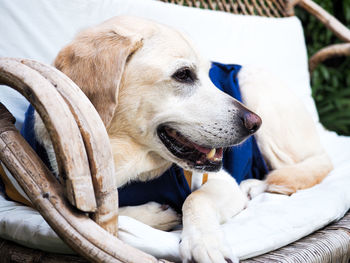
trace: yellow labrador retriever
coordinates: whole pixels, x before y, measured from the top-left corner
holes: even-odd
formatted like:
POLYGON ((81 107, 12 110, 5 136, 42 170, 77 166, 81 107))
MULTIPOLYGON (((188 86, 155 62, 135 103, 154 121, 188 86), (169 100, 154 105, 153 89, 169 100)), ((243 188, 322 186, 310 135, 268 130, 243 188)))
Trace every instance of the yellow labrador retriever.
MULTIPOLYGON (((183 229, 180 250, 184 262, 237 262, 234 252, 226 243, 220 225, 246 207, 247 195, 253 196, 265 190, 287 194, 312 186, 320 182, 332 168, 330 161, 320 144, 313 121, 299 101, 273 77, 260 70, 243 67, 239 74, 242 96, 247 108, 234 99, 220 91, 213 85, 208 76, 210 62, 202 57, 193 47, 189 40, 175 30, 150 21, 133 17, 117 17, 82 32, 59 53, 55 61, 55 66, 71 78, 86 94, 98 111, 107 129, 112 147, 119 187, 133 180, 149 180, 159 176, 174 163, 189 171, 209 172, 207 183, 188 197, 183 206, 183 229), (259 129, 261 118, 265 121, 256 134, 263 155, 272 171, 264 182, 251 180, 243 183, 241 190, 234 179, 222 169, 222 149, 240 143, 259 129), (196 154, 188 155, 184 149, 190 148, 196 154), (231 133, 217 133, 222 128, 231 133)), ((155 227, 167 230, 178 223, 178 215, 170 209, 162 210, 159 204, 150 203, 142 206, 121 208, 120 213, 132 216, 155 227)), ((36 115, 35 132, 48 151, 54 168, 56 164, 51 142, 39 117, 36 115)))

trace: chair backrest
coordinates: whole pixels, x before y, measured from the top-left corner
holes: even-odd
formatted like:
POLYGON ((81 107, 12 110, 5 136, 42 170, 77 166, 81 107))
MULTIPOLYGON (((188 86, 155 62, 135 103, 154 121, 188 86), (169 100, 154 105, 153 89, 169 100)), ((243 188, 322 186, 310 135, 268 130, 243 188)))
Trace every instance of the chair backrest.
POLYGON ((253 15, 271 17, 283 17, 292 16, 294 12, 290 12, 290 1, 280 0, 255 0, 251 1, 245 0, 185 0, 160 0, 160 1, 172 3, 176 4, 213 10, 217 10, 236 14, 249 15, 253 15))

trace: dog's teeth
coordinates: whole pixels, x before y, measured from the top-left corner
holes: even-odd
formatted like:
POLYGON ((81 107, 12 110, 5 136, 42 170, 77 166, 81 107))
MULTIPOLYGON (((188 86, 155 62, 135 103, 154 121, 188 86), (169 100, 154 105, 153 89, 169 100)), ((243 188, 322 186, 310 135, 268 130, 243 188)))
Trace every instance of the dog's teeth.
POLYGON ((211 149, 211 151, 207 154, 207 158, 210 159, 214 157, 216 152, 216 149, 215 148, 211 149))

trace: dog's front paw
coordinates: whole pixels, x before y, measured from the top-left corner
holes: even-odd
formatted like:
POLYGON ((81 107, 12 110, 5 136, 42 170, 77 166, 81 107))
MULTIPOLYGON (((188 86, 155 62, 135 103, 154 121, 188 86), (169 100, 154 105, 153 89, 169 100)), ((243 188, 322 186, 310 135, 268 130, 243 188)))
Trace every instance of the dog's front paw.
POLYGON ((221 230, 209 233, 200 233, 197 229, 192 229, 191 234, 187 233, 182 233, 182 239, 180 245, 180 252, 183 262, 187 263, 191 262, 206 263, 238 263, 239 259, 234 255, 229 245, 225 241, 224 236, 221 230))
POLYGON ((243 181, 242 181, 239 186, 242 192, 246 195, 248 199, 252 199, 258 195, 266 191, 268 187, 267 183, 265 181, 254 179, 248 179, 243 181))

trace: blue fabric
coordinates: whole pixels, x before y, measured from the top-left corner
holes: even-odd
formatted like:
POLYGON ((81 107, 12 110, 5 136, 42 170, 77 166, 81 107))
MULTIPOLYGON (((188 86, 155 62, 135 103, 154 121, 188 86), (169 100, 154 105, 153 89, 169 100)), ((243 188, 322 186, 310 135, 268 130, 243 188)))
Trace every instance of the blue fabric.
MULTIPOLYGON (((122 206, 138 205, 153 201, 163 204, 167 204, 174 208, 177 212, 181 212, 182 204, 186 198, 191 192, 184 175, 183 170, 174 164, 172 167, 159 177, 151 181, 143 182, 133 182, 124 186, 119 189, 119 205, 122 206)), ((252 178, 263 179, 268 171, 267 167, 258 148, 255 138, 252 136, 242 144, 225 151, 223 159, 224 168, 240 183, 242 180, 252 178)), ((242 102, 239 89, 239 85, 237 75, 242 66, 236 65, 227 65, 214 62, 210 70, 209 75, 216 87, 237 99, 242 102)), ((41 145, 36 142, 33 129, 34 110, 31 105, 26 112, 25 121, 21 132, 24 137, 39 155, 47 165, 49 163, 45 151, 41 145)))
POLYGON ((143 182, 135 182, 128 184, 122 188, 118 189, 119 195, 119 205, 121 206, 138 205, 146 203, 149 201, 157 202, 161 204, 165 204, 169 205, 174 208, 177 212, 181 213, 182 205, 187 196, 191 193, 191 191, 184 175, 183 171, 179 166, 173 165, 172 167, 159 177, 151 181, 143 182))
MULTIPOLYGON (((263 179, 268 171, 266 164, 258 147, 255 137, 253 135, 243 143, 237 146, 232 147, 224 153, 223 162, 224 167, 236 180, 239 184, 243 180, 252 178, 259 179, 263 179)), ((211 80, 217 88, 230 95, 242 103, 242 100, 237 76, 241 67, 240 65, 230 64, 224 64, 213 62, 209 74, 211 80)))
POLYGON ((25 114, 25 119, 22 127, 20 132, 25 139, 46 165, 52 171, 48 156, 45 149, 36 139, 34 131, 34 114, 35 108, 31 105, 30 104, 25 114))

